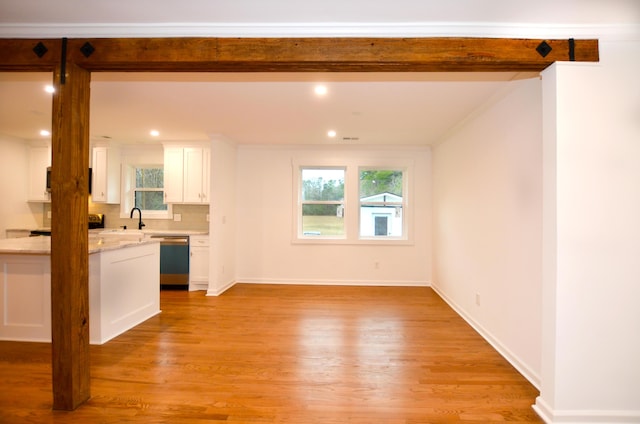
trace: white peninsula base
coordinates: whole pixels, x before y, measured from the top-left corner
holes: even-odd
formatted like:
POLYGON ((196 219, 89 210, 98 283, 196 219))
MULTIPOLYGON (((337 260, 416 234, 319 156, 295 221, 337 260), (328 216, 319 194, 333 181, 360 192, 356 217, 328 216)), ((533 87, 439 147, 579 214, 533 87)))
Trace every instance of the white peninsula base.
MULTIPOLYGON (((102 344, 160 312, 159 253, 159 242, 131 244, 110 250, 100 250, 89 255, 89 288, 90 344, 102 344)), ((51 342, 51 278, 49 254, 0 254, 0 340, 51 342)))

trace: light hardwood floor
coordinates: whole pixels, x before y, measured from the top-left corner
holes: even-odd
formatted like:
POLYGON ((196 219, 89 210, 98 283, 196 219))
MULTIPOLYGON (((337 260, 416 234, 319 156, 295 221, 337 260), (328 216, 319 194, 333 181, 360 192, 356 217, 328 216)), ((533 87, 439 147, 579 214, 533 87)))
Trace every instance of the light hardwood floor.
POLYGON ((219 297, 206 297, 203 292, 163 291, 161 297, 162 313, 102 346, 91 346, 91 400, 73 412, 52 411, 50 344, 0 342, 0 423, 312 423, 415 424, 469 422, 542 423, 531 407, 538 392, 458 316, 429 288, 407 288, 259 285, 238 284, 219 297))

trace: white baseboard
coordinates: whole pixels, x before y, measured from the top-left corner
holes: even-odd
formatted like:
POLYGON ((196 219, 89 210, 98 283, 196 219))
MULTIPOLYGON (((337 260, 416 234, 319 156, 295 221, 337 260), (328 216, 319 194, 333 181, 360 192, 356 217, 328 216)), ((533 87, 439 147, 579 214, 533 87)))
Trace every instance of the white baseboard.
POLYGON ((391 281, 353 280, 332 280, 304 279, 279 279, 257 278, 237 278, 238 282, 253 284, 269 284, 292 285, 317 285, 350 286, 381 286, 404 287, 429 287, 430 283, 426 281, 420 281, 406 280, 402 281, 396 280, 391 281))
POLYGON ((640 411, 621 411, 609 410, 605 411, 597 410, 553 410, 542 397, 538 397, 533 407, 537 414, 548 424, 605 424, 624 423, 628 424, 635 423, 640 423, 640 411))
POLYGON ((539 375, 528 367, 522 360, 505 346, 489 331, 477 322, 460 307, 435 286, 432 285, 432 289, 457 313, 483 337, 499 353, 521 374, 535 387, 540 391, 541 383, 541 379, 539 375))
POLYGON ((236 283, 236 281, 230 281, 226 283, 226 284, 219 288, 212 288, 210 287, 207 289, 206 296, 218 296, 225 292, 227 290, 234 286, 236 283))

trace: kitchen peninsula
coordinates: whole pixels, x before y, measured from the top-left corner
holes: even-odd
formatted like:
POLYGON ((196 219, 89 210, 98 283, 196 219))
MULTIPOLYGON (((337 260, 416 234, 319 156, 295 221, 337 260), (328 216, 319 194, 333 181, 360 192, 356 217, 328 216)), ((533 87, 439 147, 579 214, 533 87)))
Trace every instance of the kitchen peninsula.
MULTIPOLYGON (((156 240, 147 238, 126 238, 115 236, 109 237, 89 234, 89 288, 90 344, 102 344, 153 316, 160 313, 160 293, 159 274, 160 246, 156 240)), ((50 236, 0 239, 0 340, 51 342, 51 295, 50 236)))

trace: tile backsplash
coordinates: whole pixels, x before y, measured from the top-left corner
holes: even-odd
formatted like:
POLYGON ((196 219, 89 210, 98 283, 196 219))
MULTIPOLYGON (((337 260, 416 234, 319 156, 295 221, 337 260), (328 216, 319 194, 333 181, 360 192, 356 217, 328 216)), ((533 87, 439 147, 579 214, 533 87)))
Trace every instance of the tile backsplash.
MULTIPOLYGON (((181 221, 177 222, 172 220, 156 219, 149 219, 142 217, 146 229, 157 230, 176 230, 209 231, 209 223, 206 218, 209 213, 209 205, 181 205, 177 204, 173 206, 173 214, 181 214, 181 221)), ((120 204, 105 204, 89 202, 89 213, 100 213, 105 215, 105 228, 118 228, 126 225, 129 228, 137 228, 138 219, 136 214, 135 219, 125 218, 120 218, 120 204)), ((48 216, 51 209, 51 204, 44 204, 43 223, 43 227, 51 227, 51 220, 48 216)))

